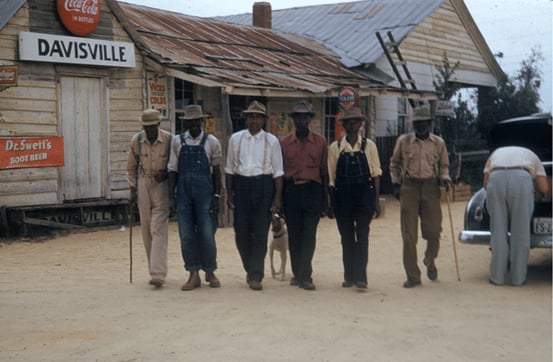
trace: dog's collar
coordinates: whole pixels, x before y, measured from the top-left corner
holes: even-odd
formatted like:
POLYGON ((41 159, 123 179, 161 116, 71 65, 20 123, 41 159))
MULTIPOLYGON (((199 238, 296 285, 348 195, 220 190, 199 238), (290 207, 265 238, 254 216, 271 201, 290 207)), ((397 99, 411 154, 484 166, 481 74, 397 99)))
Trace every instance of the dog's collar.
POLYGON ((278 238, 283 236, 286 232, 285 230, 283 233, 282 231, 282 233, 277 235, 276 233, 274 236, 274 238, 278 238))

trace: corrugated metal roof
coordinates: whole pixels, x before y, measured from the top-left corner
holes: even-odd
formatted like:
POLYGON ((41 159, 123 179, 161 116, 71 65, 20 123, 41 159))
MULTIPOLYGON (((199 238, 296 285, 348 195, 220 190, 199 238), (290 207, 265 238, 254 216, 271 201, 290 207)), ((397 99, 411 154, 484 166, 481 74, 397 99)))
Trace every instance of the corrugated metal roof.
POLYGON ((367 88, 372 86, 370 79, 343 66, 335 55, 321 45, 304 38, 302 43, 288 39, 274 31, 267 29, 231 24, 210 19, 194 17, 183 14, 120 2, 118 2, 129 23, 136 31, 147 51, 161 63, 167 66, 223 84, 235 87, 266 88, 307 91, 313 93, 320 93, 346 85, 367 88))
MULTIPOLYGON (((420 23, 445 1, 443 0, 369 0, 325 5, 306 6, 272 11, 272 29, 280 31, 294 33, 323 43, 337 54, 344 65, 349 68, 371 64, 383 57, 384 53, 376 37, 376 32, 386 32, 391 31, 396 41, 401 42, 414 27, 420 23)), ((237 15, 214 17, 213 19, 236 24, 252 24, 252 13, 246 13, 237 15)))
POLYGON ((0 0, 0 29, 1 31, 8 22, 17 12, 25 2, 27 0, 0 0))

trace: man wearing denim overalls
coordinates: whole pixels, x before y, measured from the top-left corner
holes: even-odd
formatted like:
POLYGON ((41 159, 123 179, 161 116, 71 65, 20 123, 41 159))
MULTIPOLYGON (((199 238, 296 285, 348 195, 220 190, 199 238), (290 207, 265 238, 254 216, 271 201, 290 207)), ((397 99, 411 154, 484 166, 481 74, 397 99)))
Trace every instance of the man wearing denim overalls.
POLYGON ((346 134, 340 141, 336 141, 331 144, 328 151, 328 167, 331 208, 328 216, 335 216, 341 238, 344 273, 343 288, 355 287, 360 291, 367 290, 367 275, 369 232, 370 224, 373 217, 378 217, 380 213, 379 203, 380 179, 382 172, 376 145, 373 141, 359 135, 361 124, 367 120, 358 107, 352 107, 345 110, 341 120, 343 124, 346 134))
POLYGON ((217 227, 221 181, 220 165, 222 156, 221 146, 217 138, 202 131, 203 115, 201 105, 190 105, 185 107, 183 120, 188 131, 174 138, 171 148, 171 153, 168 166, 169 176, 170 204, 172 210, 178 209, 178 220, 182 254, 185 268, 190 274, 189 279, 180 289, 186 291, 201 287, 201 280, 199 274, 200 269, 205 271, 205 279, 211 288, 220 287, 220 282, 213 272, 217 267, 215 234, 217 227), (176 197, 174 191, 176 185, 176 197))

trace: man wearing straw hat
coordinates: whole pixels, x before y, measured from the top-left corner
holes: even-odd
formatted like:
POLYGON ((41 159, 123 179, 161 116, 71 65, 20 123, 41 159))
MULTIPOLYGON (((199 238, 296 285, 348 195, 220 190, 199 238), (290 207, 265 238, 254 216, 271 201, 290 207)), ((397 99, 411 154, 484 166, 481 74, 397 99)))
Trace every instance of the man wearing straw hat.
POLYGON ((129 202, 132 206, 137 202, 140 216, 143 243, 146 251, 150 276, 151 278, 149 284, 159 288, 164 284, 168 269, 167 264, 167 245, 169 212, 167 163, 169 159, 169 151, 172 135, 159 127, 161 119, 161 113, 153 108, 142 111, 141 121, 143 130, 133 136, 129 152, 127 165, 128 179, 130 191, 129 202))
POLYGON ((333 142, 329 148, 328 165, 331 205, 331 215, 333 210, 341 237, 344 278, 342 286, 347 289, 354 286, 359 290, 364 292, 367 288, 367 276, 369 229, 372 218, 379 216, 380 212, 378 201, 380 189, 380 178, 382 171, 376 144, 372 141, 359 135, 361 124, 367 120, 358 107, 346 108, 341 121, 347 134, 341 140, 333 142))
POLYGON ((451 185, 451 180, 449 174, 449 161, 445 143, 442 138, 430 132, 433 120, 428 106, 414 107, 412 120, 414 132, 400 136, 397 140, 390 162, 390 174, 395 196, 400 200, 400 216, 403 245, 403 263, 407 278, 403 285, 407 289, 421 284, 421 273, 417 261, 417 243, 418 221, 420 216, 420 226, 423 238, 427 240, 427 245, 423 262, 427 269, 427 277, 434 282, 438 278, 438 271, 434 260, 438 256, 442 219, 440 185, 445 186, 447 191, 451 185))
POLYGON ((326 139, 321 135, 310 130, 309 124, 314 114, 311 104, 305 101, 300 101, 294 105, 293 111, 288 114, 294 121, 295 130, 281 140, 281 147, 283 152, 284 170, 284 182, 283 199, 284 211, 286 216, 291 264, 293 276, 290 283, 306 290, 315 290, 315 285, 312 280, 312 259, 315 251, 317 227, 322 213, 327 211, 328 182, 327 159, 327 148, 326 139))
POLYGON ((264 131, 263 127, 267 118, 265 106, 257 101, 253 101, 246 110, 242 112, 247 129, 242 130, 234 133, 229 140, 226 164, 225 168, 227 193, 227 206, 234 211, 234 219, 235 241, 245 270, 247 274, 246 281, 251 289, 256 291, 263 290, 262 281, 264 277, 264 262, 267 251, 267 238, 272 214, 280 211, 281 204, 283 167, 282 152, 278 139, 273 135, 264 131))
POLYGON ((171 209, 178 209, 179 234, 181 242, 181 250, 185 268, 190 274, 186 283, 182 285, 181 290, 186 291, 201 287, 200 270, 205 270, 205 279, 212 288, 220 287, 220 282, 213 272, 217 269, 215 232, 217 228, 221 182, 220 164, 222 157, 221 145, 215 136, 207 134, 202 128, 204 117, 201 106, 197 105, 187 105, 184 110, 183 122, 187 131, 174 139, 168 166, 169 176, 169 193, 171 209))

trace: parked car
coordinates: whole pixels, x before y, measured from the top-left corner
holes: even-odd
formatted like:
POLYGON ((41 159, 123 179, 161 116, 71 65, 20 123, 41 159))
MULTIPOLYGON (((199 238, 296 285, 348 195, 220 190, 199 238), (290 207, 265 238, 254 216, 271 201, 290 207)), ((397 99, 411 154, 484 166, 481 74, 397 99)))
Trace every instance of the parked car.
MULTIPOLYGON (((547 173, 549 182, 551 185, 552 165, 552 117, 550 113, 542 113, 529 116, 510 119, 499 122, 491 129, 489 142, 490 148, 490 154, 497 148, 505 146, 520 146, 528 148, 538 155, 547 173)), ((464 217, 464 229, 460 232, 459 239, 462 243, 475 244, 490 244, 489 216, 486 206, 486 190, 482 188, 472 196, 467 205, 464 217)), ((545 198, 542 194, 536 193, 534 210, 532 218, 531 233, 531 248, 540 247, 551 248, 553 243, 552 238, 552 206, 551 197, 545 198)))

